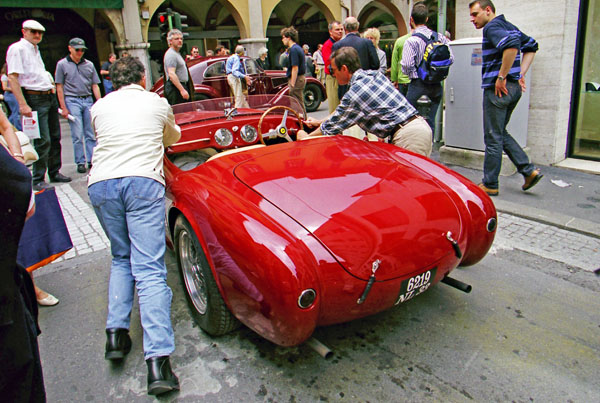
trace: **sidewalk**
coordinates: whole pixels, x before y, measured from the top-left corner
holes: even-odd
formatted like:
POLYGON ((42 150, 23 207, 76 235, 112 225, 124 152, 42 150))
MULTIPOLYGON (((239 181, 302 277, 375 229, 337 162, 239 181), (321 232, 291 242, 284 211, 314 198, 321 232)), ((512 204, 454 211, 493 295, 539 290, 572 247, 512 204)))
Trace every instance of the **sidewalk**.
MULTIPOLYGON (((539 166, 544 176, 538 184, 527 192, 522 191, 523 178, 519 173, 508 177, 500 176, 500 193, 492 199, 498 211, 586 235, 600 239, 600 176, 570 169, 551 166, 539 166)), ((481 182, 483 171, 452 165, 447 166, 468 178, 475 183, 481 182)), ((431 158, 439 162, 439 154, 436 149, 432 154, 431 158)))

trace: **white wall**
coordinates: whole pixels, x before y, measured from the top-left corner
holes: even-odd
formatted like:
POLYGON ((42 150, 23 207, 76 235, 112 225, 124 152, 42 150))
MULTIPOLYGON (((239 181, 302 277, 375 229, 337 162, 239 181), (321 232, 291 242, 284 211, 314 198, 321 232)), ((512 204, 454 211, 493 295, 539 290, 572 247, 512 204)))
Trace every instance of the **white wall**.
MULTIPOLYGON (((516 25, 521 31, 537 40, 540 48, 536 55, 533 65, 530 71, 532 83, 528 130, 528 145, 530 149, 530 158, 535 162, 542 164, 552 164, 565 159, 570 111, 578 14, 580 0, 499 0, 494 2, 497 15, 504 14, 507 20, 516 25)), ((456 39, 481 36, 481 30, 476 30, 470 21, 468 6, 470 0, 456 0, 456 39)))

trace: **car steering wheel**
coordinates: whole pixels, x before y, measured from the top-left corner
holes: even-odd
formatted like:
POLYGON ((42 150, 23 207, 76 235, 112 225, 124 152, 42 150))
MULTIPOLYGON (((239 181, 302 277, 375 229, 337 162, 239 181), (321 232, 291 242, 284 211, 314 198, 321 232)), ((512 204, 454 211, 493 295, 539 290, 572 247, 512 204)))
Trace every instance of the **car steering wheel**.
POLYGON ((265 144, 261 129, 263 120, 268 114, 276 110, 281 109, 285 110, 281 123, 276 127, 277 137, 283 138, 289 142, 293 141, 290 137, 288 133, 288 128, 286 127, 286 123, 288 112, 292 112, 297 119, 301 130, 303 129, 302 119, 296 111, 289 107, 281 105, 276 105, 266 110, 262 115, 259 120, 258 125, 258 135, 262 144, 265 144))

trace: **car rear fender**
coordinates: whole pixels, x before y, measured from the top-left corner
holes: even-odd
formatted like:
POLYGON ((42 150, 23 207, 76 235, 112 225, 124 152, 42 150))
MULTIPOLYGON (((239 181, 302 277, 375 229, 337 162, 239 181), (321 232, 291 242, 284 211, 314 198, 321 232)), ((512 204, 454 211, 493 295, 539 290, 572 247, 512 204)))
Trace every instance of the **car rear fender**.
POLYGON ((461 215, 470 219, 462 224, 463 232, 457 240, 462 251, 460 266, 468 266, 477 263, 487 254, 494 240, 497 224, 497 215, 495 207, 489 196, 471 181, 458 173, 434 161, 406 150, 387 143, 378 143, 378 145, 386 149, 398 158, 411 164, 416 168, 430 175, 447 193, 455 202, 460 210, 465 213, 461 215))
POLYGON ((301 226, 243 184, 231 182, 226 184, 215 179, 205 177, 200 180, 206 187, 187 200, 181 199, 174 208, 178 209, 188 220, 196 233, 204 251, 224 301, 234 316, 247 326, 265 338, 279 345, 289 346, 298 344, 310 337, 318 321, 319 313, 320 280, 318 266, 338 265, 334 258, 301 226), (311 307, 302 310, 298 305, 298 299, 302 291, 308 289, 315 289, 317 298, 311 307), (242 195, 238 200, 231 200, 234 194, 242 195))

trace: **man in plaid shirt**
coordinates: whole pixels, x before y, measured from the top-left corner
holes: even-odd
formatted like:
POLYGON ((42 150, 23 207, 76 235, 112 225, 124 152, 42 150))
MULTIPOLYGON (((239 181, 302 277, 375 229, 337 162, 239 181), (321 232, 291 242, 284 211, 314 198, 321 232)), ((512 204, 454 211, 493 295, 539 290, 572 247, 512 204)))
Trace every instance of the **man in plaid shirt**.
POLYGON ((335 135, 356 124, 364 130, 381 138, 392 136, 391 142, 395 145, 426 156, 430 155, 432 147, 432 132, 426 121, 420 116, 416 110, 381 72, 373 70, 362 70, 358 54, 354 48, 344 47, 332 53, 330 69, 340 85, 349 84, 349 90, 343 97, 335 111, 327 119, 321 120, 310 117, 304 122, 310 127, 319 127, 309 134, 303 131, 298 132, 298 139, 320 135, 335 135))

